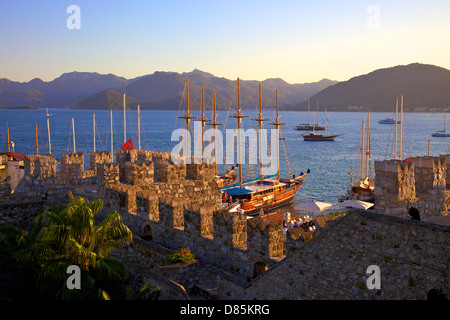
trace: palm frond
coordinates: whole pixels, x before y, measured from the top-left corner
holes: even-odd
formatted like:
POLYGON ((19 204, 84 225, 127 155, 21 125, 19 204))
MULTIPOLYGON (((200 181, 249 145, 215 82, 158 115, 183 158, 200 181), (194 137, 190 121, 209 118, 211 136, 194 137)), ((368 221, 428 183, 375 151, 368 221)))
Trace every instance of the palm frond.
POLYGON ((128 281, 128 270, 124 264, 119 260, 113 257, 107 257, 96 260, 95 273, 98 276, 100 280, 105 281, 111 280, 114 281, 128 281))
POLYGON ((97 254, 89 249, 84 247, 72 238, 69 238, 66 244, 66 252, 69 260, 78 265, 86 269, 88 268, 95 267, 95 263, 97 258, 97 254))
POLYGON ((104 204, 102 199, 98 199, 96 200, 91 202, 88 206, 92 211, 92 212, 95 217, 102 209, 104 204))

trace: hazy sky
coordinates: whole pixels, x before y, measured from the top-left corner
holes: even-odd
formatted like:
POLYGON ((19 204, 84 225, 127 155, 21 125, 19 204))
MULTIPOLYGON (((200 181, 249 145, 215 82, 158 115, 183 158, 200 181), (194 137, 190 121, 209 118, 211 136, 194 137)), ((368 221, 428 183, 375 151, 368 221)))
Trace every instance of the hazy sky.
POLYGON ((324 78, 342 81, 377 69, 416 62, 436 65, 450 69, 450 0, 404 1, 362 1, 242 0, 177 1, 123 0, 52 0, 0 0, 0 77, 18 81, 28 81, 36 77, 48 82, 66 72, 79 71, 110 73, 129 78, 161 71, 187 72, 197 68, 228 79, 261 80, 269 78, 282 78, 290 83, 314 82, 324 78), (66 12, 70 5, 77 5, 81 11, 78 17, 74 11, 66 12), (69 29, 68 20, 71 27, 79 21, 79 29, 69 29))

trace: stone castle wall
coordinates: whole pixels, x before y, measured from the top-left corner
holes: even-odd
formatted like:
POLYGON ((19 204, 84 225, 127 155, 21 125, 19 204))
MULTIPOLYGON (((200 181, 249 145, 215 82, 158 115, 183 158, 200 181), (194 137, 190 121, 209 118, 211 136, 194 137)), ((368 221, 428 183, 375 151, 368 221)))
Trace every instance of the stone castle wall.
POLYGON ((329 225, 308 242, 302 242, 299 247, 278 264, 249 283, 241 284, 230 281, 224 276, 219 277, 219 298, 237 300, 270 299, 276 300, 287 299, 291 300, 314 299, 332 300, 337 299, 357 300, 380 299, 406 299, 410 300, 427 299, 427 293, 433 289, 443 289, 448 294, 450 287, 448 280, 450 248, 448 244, 450 240, 450 228, 417 221, 408 220, 367 212, 353 211, 329 225), (372 274, 366 274, 367 268, 372 265, 377 265, 380 269, 381 289, 367 289, 367 279, 372 274))
MULTIPOLYGON (((111 209, 118 208, 124 221, 134 234, 142 237, 151 235, 153 242, 172 249, 186 247, 192 250, 198 259, 220 266, 225 269, 250 278, 255 275, 255 264, 259 263, 269 268, 276 264, 292 251, 296 250, 300 243, 313 237, 316 231, 312 232, 296 231, 297 228, 290 230, 288 237, 289 246, 287 246, 281 223, 269 223, 259 218, 247 219, 246 215, 241 215, 216 208, 207 202, 203 204, 188 204, 177 198, 163 200, 145 191, 135 193, 128 187, 118 185, 106 190, 116 194, 109 194, 105 197, 117 199, 112 203, 108 203, 111 209), (138 209, 130 212, 130 206, 138 209), (294 237, 289 234, 297 232, 294 237), (134 203, 130 198, 135 199, 134 203)), ((316 220, 317 229, 325 228, 326 218, 319 216, 316 220)))
POLYGON ((421 217, 445 216, 449 214, 450 210, 450 190, 449 186, 450 176, 447 175, 450 155, 445 155, 438 157, 413 157, 406 161, 395 160, 375 161, 375 204, 374 209, 378 212, 399 217, 409 218, 408 211, 412 206, 418 209, 421 217))

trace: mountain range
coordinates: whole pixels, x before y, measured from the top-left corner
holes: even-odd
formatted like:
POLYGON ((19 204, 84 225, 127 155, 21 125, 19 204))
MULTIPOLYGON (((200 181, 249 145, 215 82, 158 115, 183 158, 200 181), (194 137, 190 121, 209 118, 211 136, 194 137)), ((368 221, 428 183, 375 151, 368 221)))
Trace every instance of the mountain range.
MULTIPOLYGON (((74 72, 66 73, 51 81, 45 82, 37 78, 27 82, 16 82, 4 78, 0 80, 0 105, 11 107, 27 106, 57 108, 98 109, 123 109, 123 93, 125 93, 127 107, 134 109, 139 104, 142 109, 176 109, 185 108, 186 100, 186 79, 189 79, 189 98, 191 110, 201 109, 202 85, 205 89, 204 100, 206 108, 211 109, 213 98, 213 89, 216 94, 216 109, 228 109, 231 104, 236 105, 237 97, 236 87, 237 81, 215 76, 213 74, 196 69, 190 72, 181 73, 160 71, 130 79, 110 74, 101 74, 93 72, 74 72)), ((290 84, 279 78, 267 79, 263 81, 240 80, 241 108, 246 109, 255 109, 259 104, 258 84, 262 84, 262 104, 264 108, 273 108, 275 104, 275 90, 278 90, 279 106, 287 110, 307 110, 306 99, 310 99, 311 107, 315 107, 318 102, 321 109, 340 111, 367 110, 378 111, 392 111, 397 95, 404 93, 405 111, 430 111, 442 109, 450 105, 450 71, 437 66, 414 63, 410 65, 379 69, 365 75, 361 75, 342 82, 325 79, 312 83, 290 84)))
MULTIPOLYGON (((450 70, 432 65, 414 63, 404 66, 397 66, 389 68, 379 69, 365 75, 358 76, 326 88, 310 98, 311 108, 318 103, 321 109, 325 107, 329 110, 343 111, 360 110, 366 110, 390 112, 394 110, 397 96, 404 94, 404 111, 437 111, 450 110, 450 70)), ((307 102, 301 102, 291 110, 307 110, 307 102)))

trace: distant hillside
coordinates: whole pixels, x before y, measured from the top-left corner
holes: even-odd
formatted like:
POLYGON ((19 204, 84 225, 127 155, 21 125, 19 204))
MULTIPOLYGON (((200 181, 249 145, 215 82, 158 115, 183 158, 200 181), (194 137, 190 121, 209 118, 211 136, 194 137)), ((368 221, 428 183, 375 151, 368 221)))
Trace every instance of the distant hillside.
MULTIPOLYGON (((179 109, 181 104, 185 108, 186 98, 185 85, 188 78, 189 84, 190 109, 197 110, 201 108, 202 85, 205 89, 205 108, 211 109, 213 102, 213 89, 216 93, 216 103, 217 109, 228 109, 231 103, 236 106, 237 96, 237 79, 233 80, 216 77, 212 74, 195 69, 190 73, 158 72, 137 78, 130 84, 120 89, 114 90, 120 93, 124 93, 138 101, 142 109, 179 109)), ((290 84, 281 79, 269 79, 262 82, 262 103, 265 108, 275 108, 275 89, 279 90, 279 103, 280 107, 292 106, 336 82, 325 79, 316 83, 298 84, 290 84)), ((259 105, 258 81, 252 81, 240 80, 241 104, 242 109, 255 108, 259 105)), ((74 108, 85 108, 84 102, 80 101, 74 108)), ((106 106, 98 106, 99 109, 106 106)))
POLYGON ((71 107, 81 100, 101 91, 107 89, 114 89, 126 86, 130 83, 127 79, 110 74, 104 75, 96 73, 82 72, 66 73, 55 79, 49 82, 45 82, 40 79, 34 79, 28 82, 17 82, 6 79, 0 79, 0 104, 10 106, 21 106, 26 105, 39 107, 58 108, 64 108, 71 107))
MULTIPOLYGON (((173 72, 159 72, 128 79, 110 74, 104 75, 96 73, 82 72, 76 72, 66 73, 50 82, 45 82, 40 79, 34 79, 28 82, 17 82, 6 79, 0 79, 0 105, 15 106, 27 105, 32 106, 50 108, 111 109, 122 108, 121 94, 125 92, 129 99, 129 106, 133 107, 139 103, 142 109, 179 109, 181 104, 186 102, 185 84, 187 77, 190 81, 190 105, 193 110, 201 108, 201 86, 205 85, 205 105, 211 109, 213 98, 213 90, 216 90, 216 104, 218 109, 228 109, 234 97, 236 102, 236 79, 231 80, 217 77, 210 73, 195 69, 190 72, 179 73, 173 72)), ((262 82, 263 91, 262 95, 264 108, 271 108, 275 106, 275 90, 279 89, 279 103, 280 107, 295 105, 325 88, 338 82, 325 79, 316 83, 298 84, 289 84, 281 79, 269 79, 262 82)), ((241 80, 241 105, 243 109, 254 108, 259 104, 258 91, 259 81, 249 81, 241 80)))
MULTIPOLYGON (((404 111, 433 111, 444 110, 445 106, 450 107, 450 71, 437 66, 415 63, 404 66, 399 66, 377 70, 328 87, 314 95, 310 99, 311 106, 316 106, 317 101, 321 109, 345 111, 352 110, 366 110, 390 112, 394 110, 396 97, 402 93, 404 94, 404 111)), ((307 110, 307 102, 301 102, 291 110, 307 110)))
MULTIPOLYGON (((106 89, 87 98, 77 103, 74 108, 81 109, 111 109, 115 110, 119 109, 123 109, 123 94, 117 92, 113 90, 106 89)), ((126 102, 127 108, 138 104, 138 101, 126 95, 126 102)))

